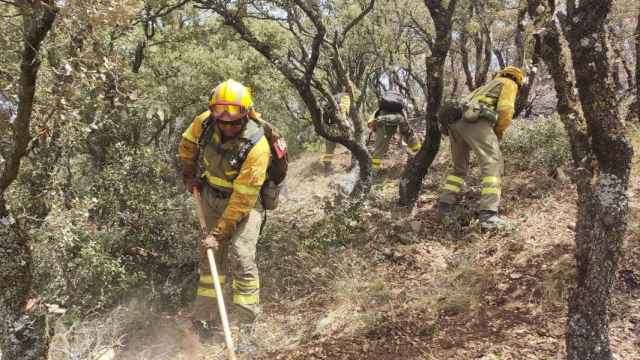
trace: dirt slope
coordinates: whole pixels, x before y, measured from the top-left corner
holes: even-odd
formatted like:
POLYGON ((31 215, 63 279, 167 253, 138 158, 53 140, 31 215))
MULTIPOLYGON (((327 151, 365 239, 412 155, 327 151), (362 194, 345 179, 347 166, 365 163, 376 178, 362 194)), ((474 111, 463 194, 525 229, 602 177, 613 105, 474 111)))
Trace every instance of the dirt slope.
MULTIPOLYGON (((564 350, 565 297, 572 283, 575 206, 575 189, 568 180, 551 178, 543 171, 518 172, 507 166, 503 192, 505 216, 516 225, 512 232, 483 234, 473 219, 473 205, 460 210, 466 220, 461 224, 442 225, 436 218, 435 207, 439 184, 447 167, 447 151, 439 155, 438 162, 427 179, 416 209, 410 212, 395 206, 397 180, 406 156, 397 149, 384 165, 386 169, 378 176, 368 203, 356 216, 347 213, 333 219, 327 209, 340 208, 341 203, 330 198, 346 180, 347 153, 339 154, 337 173, 327 177, 322 174, 317 154, 308 154, 292 163, 286 203, 269 217, 270 224, 258 253, 262 276, 263 315, 259 319, 260 351, 256 359, 562 359, 564 350)), ((640 275, 640 183, 637 175, 632 180, 631 214, 625 253, 620 265, 621 275, 615 285, 611 309, 611 342, 618 359, 640 359, 640 290, 622 276, 640 275)), ((219 344, 200 344, 181 315, 153 317, 138 336, 133 337, 118 359, 224 359, 224 351, 219 344)), ((466 195, 469 205, 478 197, 478 187, 472 185, 466 195)))

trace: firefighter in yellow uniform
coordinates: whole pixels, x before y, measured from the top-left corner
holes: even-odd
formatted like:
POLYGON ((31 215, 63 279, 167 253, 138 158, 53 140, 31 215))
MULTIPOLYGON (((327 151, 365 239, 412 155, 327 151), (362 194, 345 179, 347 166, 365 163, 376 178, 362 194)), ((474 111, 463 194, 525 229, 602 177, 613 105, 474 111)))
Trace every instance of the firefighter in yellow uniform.
POLYGON ((439 213, 443 218, 452 215, 456 203, 464 185, 469 169, 469 160, 470 150, 475 153, 480 164, 482 189, 479 205, 479 219, 482 228, 487 229, 505 228, 509 226, 509 222, 497 216, 501 197, 501 179, 503 172, 503 158, 499 144, 506 130, 511 123, 514 112, 516 97, 519 87, 523 85, 524 75, 519 68, 509 66, 499 71, 495 78, 464 97, 465 108, 462 118, 452 123, 448 127, 451 155, 453 163, 453 170, 446 178, 439 201, 439 213))
POLYGON ((388 93, 396 96, 395 100, 397 108, 386 107, 387 103, 383 100, 379 100, 379 108, 372 117, 370 117, 367 124, 370 130, 375 132, 375 147, 372 156, 372 166, 374 170, 379 170, 382 165, 382 161, 388 151, 390 142, 398 130, 406 143, 408 151, 413 155, 420 150, 421 145, 413 129, 409 123, 404 99, 397 93, 393 92, 388 93))
POLYGON ((270 147, 263 133, 262 127, 252 120, 256 114, 253 109, 253 103, 249 89, 234 80, 228 80, 215 87, 209 102, 209 110, 197 116, 184 133, 178 149, 178 157, 182 165, 184 183, 190 191, 195 186, 202 186, 202 203, 209 235, 202 241, 199 268, 199 284, 192 315, 200 336, 211 337, 218 328, 219 318, 216 305, 215 293, 206 255, 206 248, 213 248, 219 269, 221 285, 225 283, 227 272, 232 274, 233 303, 240 325, 239 352, 252 352, 256 350, 255 335, 255 321, 259 311, 259 277, 256 262, 256 249, 263 210, 258 198, 270 160, 270 147), (198 158, 202 158, 203 173, 197 177, 196 172, 198 158), (256 144, 249 148, 247 144, 257 138, 256 144), (242 151, 247 155, 242 162, 242 151))
MULTIPOLYGON (((325 152, 322 158, 323 165, 325 174, 328 175, 333 172, 333 160, 335 153, 337 143, 325 139, 325 152)), ((339 93, 333 96, 339 107, 339 116, 347 117, 351 104, 351 100, 349 96, 345 93, 339 93)), ((328 107, 328 105, 325 109, 324 121, 330 124, 329 118, 326 114, 328 107)))

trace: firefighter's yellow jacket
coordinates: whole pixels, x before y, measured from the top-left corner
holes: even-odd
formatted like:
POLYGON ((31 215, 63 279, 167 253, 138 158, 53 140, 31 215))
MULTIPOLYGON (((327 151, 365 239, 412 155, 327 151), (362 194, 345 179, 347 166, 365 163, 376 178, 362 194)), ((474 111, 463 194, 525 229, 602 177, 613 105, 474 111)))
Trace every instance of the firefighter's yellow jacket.
POLYGON ((468 99, 474 99, 494 109, 497 113, 497 120, 494 126, 494 131, 499 139, 501 139, 506 129, 510 126, 515 110, 515 104, 518 87, 515 81, 506 77, 499 76, 465 96, 468 99))
MULTIPOLYGON (((238 163, 238 156, 241 149, 258 132, 264 131, 254 120, 249 120, 244 130, 235 138, 222 143, 222 134, 216 125, 209 142, 207 140, 202 157, 204 168, 203 180, 215 189, 229 196, 229 201, 216 227, 213 228, 217 236, 228 237, 234 232, 239 222, 246 217, 255 206, 262 186, 265 180, 270 158, 270 150, 268 142, 263 134, 260 140, 250 149, 242 165, 238 163)), ((183 134, 178 149, 178 158, 182 163, 183 169, 196 169, 198 143, 203 132, 203 122, 211 116, 208 110, 196 117, 192 123, 183 134)))

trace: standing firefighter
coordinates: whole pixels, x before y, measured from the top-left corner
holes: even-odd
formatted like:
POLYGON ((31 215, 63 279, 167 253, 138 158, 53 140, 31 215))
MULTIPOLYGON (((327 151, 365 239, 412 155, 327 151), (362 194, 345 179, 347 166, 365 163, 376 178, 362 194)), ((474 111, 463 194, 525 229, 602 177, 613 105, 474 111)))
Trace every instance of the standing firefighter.
POLYGON ((442 217, 450 216, 457 201, 469 169, 469 160, 470 150, 475 153, 480 164, 482 189, 479 207, 479 218, 482 229, 506 228, 510 223, 497 216, 501 194, 501 178, 503 171, 503 159, 499 143, 512 120, 517 92, 524 79, 522 71, 518 68, 509 66, 499 71, 495 78, 466 96, 459 103, 459 111, 444 112, 452 102, 444 106, 439 116, 444 132, 450 134, 450 146, 453 165, 453 172, 446 177, 439 203, 439 212, 442 217))
MULTIPOLYGON (((322 158, 322 161, 324 168, 325 175, 330 175, 333 171, 333 160, 337 144, 329 140, 325 140, 325 153, 322 158)), ((334 95, 334 99, 338 105, 339 109, 339 116, 347 117, 351 104, 351 100, 348 94, 344 93, 339 93, 334 95)), ((323 121, 329 125, 333 124, 331 120, 327 113, 330 110, 330 106, 326 105, 324 109, 323 114, 323 121)), ((351 124, 348 120, 346 124, 351 124)))
POLYGON ((212 337, 219 326, 219 318, 216 306, 216 296, 206 254, 206 248, 213 248, 216 262, 220 269, 220 283, 224 285, 226 272, 232 273, 233 304, 240 324, 240 336, 237 352, 252 352, 256 350, 255 335, 255 321, 259 311, 259 279, 256 261, 256 246, 262 221, 263 206, 258 198, 265 179, 271 155, 270 146, 257 119, 249 89, 234 80, 226 80, 214 89, 209 102, 209 110, 197 116, 182 136, 178 151, 178 157, 182 164, 184 183, 191 192, 195 186, 202 189, 202 206, 206 222, 208 234, 201 244, 199 268, 199 284, 193 310, 194 325, 202 337, 212 337), (198 157, 202 159, 203 172, 200 177, 196 175, 198 157))
POLYGON ((408 122, 405 100, 401 94, 392 91, 388 91, 383 94, 379 101, 379 108, 376 112, 373 117, 368 120, 368 127, 375 132, 375 148, 372 157, 372 165, 374 170, 381 168, 382 160, 387 152, 389 147, 389 143, 396 133, 398 128, 409 150, 414 154, 420 149, 421 145, 408 122))

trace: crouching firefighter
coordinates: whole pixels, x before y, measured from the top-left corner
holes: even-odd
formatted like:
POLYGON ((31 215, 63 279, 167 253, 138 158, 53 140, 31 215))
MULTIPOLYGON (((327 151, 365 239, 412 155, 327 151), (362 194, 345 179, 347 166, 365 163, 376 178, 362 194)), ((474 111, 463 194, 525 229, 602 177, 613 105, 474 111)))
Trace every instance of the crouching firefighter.
POLYGON ((284 180, 284 173, 276 176, 280 177, 277 183, 267 177, 271 162, 283 160, 286 172, 286 146, 281 138, 269 143, 274 137, 273 129, 264 122, 254 110, 252 98, 249 89, 234 80, 226 80, 213 90, 209 103, 209 110, 197 116, 184 133, 178 148, 178 157, 181 162, 185 186, 191 193, 196 186, 202 192, 202 204, 208 235, 200 244, 199 283, 192 313, 194 326, 201 337, 212 337, 220 328, 220 320, 216 305, 216 296, 206 254, 207 247, 213 249, 216 262, 219 266, 220 282, 223 287, 226 281, 226 274, 231 273, 233 308, 239 322, 240 334, 237 352, 251 352, 256 351, 255 322, 259 312, 259 276, 256 261, 256 247, 263 218, 264 208, 274 208, 278 193, 273 188, 284 180))
POLYGON ((446 178, 439 201, 439 215, 444 218, 451 216, 454 211, 454 206, 459 199, 469 169, 470 151, 474 152, 478 159, 480 166, 482 188, 479 206, 479 219, 481 227, 485 229, 497 229, 509 227, 509 223, 497 215, 501 198, 501 188, 503 169, 503 158, 500 148, 500 142, 506 130, 511 123, 514 112, 516 97, 519 87, 523 85, 524 75, 519 68, 509 66, 499 71, 496 77, 461 99, 447 101, 442 106, 438 115, 441 131, 450 137, 450 146, 453 170, 446 178))
POLYGON ((383 94, 379 100, 379 108, 368 121, 368 126, 371 131, 375 132, 375 148, 372 154, 372 166, 374 170, 380 170, 382 166, 382 161, 388 151, 390 143, 398 129, 404 140, 407 144, 409 154, 413 156, 420 150, 421 144, 416 136, 414 131, 408 121, 407 108, 405 99, 400 93, 393 91, 388 91, 383 94))

